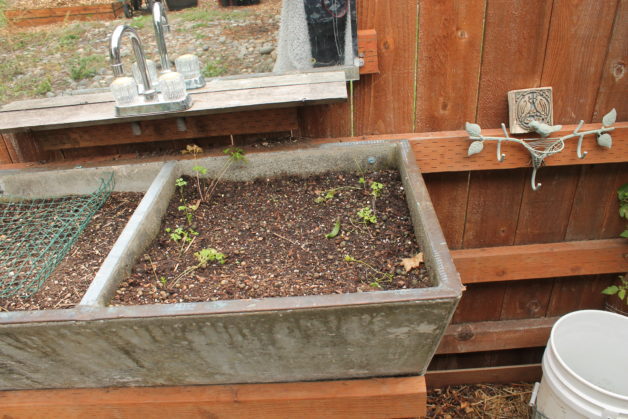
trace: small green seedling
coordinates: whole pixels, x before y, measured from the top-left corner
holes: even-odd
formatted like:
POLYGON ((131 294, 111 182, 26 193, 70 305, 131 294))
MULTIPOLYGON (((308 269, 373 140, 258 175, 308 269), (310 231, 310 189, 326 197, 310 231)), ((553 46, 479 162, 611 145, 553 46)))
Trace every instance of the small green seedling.
POLYGON ((232 161, 246 161, 246 158, 243 149, 235 147, 231 147, 224 150, 223 151, 224 154, 227 154, 232 161))
POLYGON ((381 194, 382 190, 383 190, 384 186, 382 183, 376 182, 372 182, 370 186, 371 188, 371 194, 374 198, 378 198, 381 194))
POLYGON ((360 209, 359 209, 357 213, 357 215, 360 220, 363 224, 376 224, 377 222, 377 217, 374 213, 372 209, 369 207, 364 207, 360 209))
POLYGON ((337 219, 331 232, 325 235, 325 237, 329 239, 334 238, 339 234, 340 230, 341 224, 339 219, 337 219))
POLYGON ((613 285, 608 287, 602 291, 603 294, 608 295, 617 295, 618 298, 628 304, 628 277, 627 279, 628 274, 623 276, 619 276, 621 284, 617 285, 613 285))
POLYGON ((193 254, 199 263, 196 267, 205 268, 209 262, 213 262, 215 261, 221 264, 226 264, 226 256, 222 253, 213 248, 205 248, 193 254))
POLYGON ((345 255, 343 259, 347 262, 360 264, 368 268, 373 272, 369 286, 380 289, 382 288, 381 283, 382 281, 390 282, 394 279, 394 275, 390 273, 384 272, 374 267, 365 261, 359 260, 349 255, 345 255))
POLYGON ((167 282, 168 282, 166 277, 165 276, 161 276, 159 279, 159 280, 163 287, 166 287, 167 286, 167 282))

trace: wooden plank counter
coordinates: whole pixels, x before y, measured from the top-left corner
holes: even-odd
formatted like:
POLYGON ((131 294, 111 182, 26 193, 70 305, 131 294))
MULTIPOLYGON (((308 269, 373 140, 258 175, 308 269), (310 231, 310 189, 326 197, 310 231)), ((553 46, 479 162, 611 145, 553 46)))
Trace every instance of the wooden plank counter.
POLYGON ((31 100, 13 103, 0 108, 0 133, 8 133, 29 130, 33 131, 160 119, 252 110, 280 108, 314 104, 328 104, 347 100, 347 91, 344 72, 317 72, 312 73, 277 75, 243 78, 218 79, 208 82, 207 86, 197 91, 190 92, 193 102, 192 107, 186 111, 123 117, 116 117, 113 97, 110 93, 31 100))

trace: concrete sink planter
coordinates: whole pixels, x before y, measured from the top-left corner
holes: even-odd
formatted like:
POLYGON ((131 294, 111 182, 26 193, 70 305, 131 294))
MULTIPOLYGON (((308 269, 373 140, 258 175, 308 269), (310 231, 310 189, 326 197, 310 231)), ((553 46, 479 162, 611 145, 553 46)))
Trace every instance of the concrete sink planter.
MULTIPOLYGON (((208 177, 221 167, 225 158, 210 158, 199 161, 170 162, 158 167, 153 164, 122 166, 115 169, 126 176, 133 171, 156 175, 148 191, 79 305, 74 309, 0 313, 0 389, 78 388, 87 387, 179 385, 277 382, 413 375, 424 373, 459 300, 462 288, 420 172, 407 143, 382 142, 366 144, 332 145, 314 149, 251 155, 247 165, 226 177, 234 181, 288 174, 311 174, 340 170, 354 171, 356 159, 363 166, 398 168, 401 173, 416 236, 435 287, 334 295, 116 307, 107 306, 120 281, 128 274, 134 261, 156 235, 169 199, 174 192, 174 179, 183 174, 193 175, 191 167, 199 163, 209 169, 208 177)), ((10 178, 0 176, 0 186, 9 193, 10 178)))

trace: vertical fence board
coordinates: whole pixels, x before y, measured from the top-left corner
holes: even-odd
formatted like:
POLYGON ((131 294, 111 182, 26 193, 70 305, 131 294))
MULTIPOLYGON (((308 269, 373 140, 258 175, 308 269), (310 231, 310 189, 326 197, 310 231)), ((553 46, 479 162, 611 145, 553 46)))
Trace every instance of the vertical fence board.
POLYGON ((480 125, 487 128, 499 127, 502 122, 508 124, 508 109, 507 94, 509 90, 538 87, 541 80, 544 56, 551 13, 552 2, 545 0, 490 0, 487 6, 487 12, 479 90, 477 120, 480 125))
POLYGON ((567 241, 580 240, 590 240, 602 238, 604 225, 608 213, 617 199, 616 190, 618 185, 615 184, 621 165, 615 164, 602 164, 598 165, 585 165, 580 167, 580 179, 576 191, 565 237, 567 241))
POLYGON ((419 21, 419 48, 417 78, 416 131, 421 132, 462 129, 466 121, 475 121, 476 112, 485 10, 486 5, 484 0, 470 0, 466 1, 448 0, 435 1, 429 0, 422 0, 420 4, 419 21))
MULTIPOLYGON (((529 181, 523 191, 523 196, 514 244, 520 245, 525 244, 557 242, 563 241, 572 207, 579 175, 579 170, 577 166, 565 166, 561 167, 542 167, 537 174, 537 181, 542 182, 542 187, 536 191, 532 191, 529 181)), ((525 175, 528 179, 531 174, 531 170, 525 175)))
POLYGON ((452 249, 459 249, 462 245, 467 201, 468 197, 468 186, 469 172, 458 172, 454 173, 442 173, 424 174, 426 184, 449 248, 452 249))
POLYGON ((471 248, 510 245, 514 242, 518 216, 524 185, 528 186, 524 179, 525 169, 520 169, 513 170, 472 172, 470 181, 466 223, 463 241, 463 248, 471 248))
POLYGON ((298 116, 300 133, 303 137, 312 138, 318 137, 329 138, 350 136, 351 130, 350 105, 346 103, 300 107, 298 111, 298 116))
POLYGON ((506 283, 479 283, 477 284, 469 284, 466 289, 452 319, 452 323, 460 323, 499 320, 500 319, 504 296, 505 295, 506 283))
POLYGON ((618 115, 618 120, 623 121, 628 120, 628 106, 626 106, 626 98, 628 91, 628 76, 626 68, 628 57, 628 0, 620 0, 615 19, 613 31, 611 38, 607 56, 602 71, 602 77, 592 120, 596 122, 600 121, 605 114, 613 108, 616 108, 618 115))
POLYGON ((552 292, 546 315, 550 317, 563 315, 572 311, 584 309, 603 309, 604 296, 600 292, 604 287, 602 283, 597 275, 589 275, 591 276, 569 277, 556 279, 552 292))
POLYGON ((553 87, 554 111, 554 122, 561 124, 577 123, 581 119, 588 123, 594 110, 596 98, 615 15, 617 0, 555 0, 554 2, 541 85, 553 87))
POLYGON ((360 81, 354 84, 354 118, 356 135, 399 133, 412 131, 413 115, 414 88, 417 12, 417 0, 395 0, 394 7, 389 0, 357 0, 359 29, 375 29, 378 37, 378 55, 380 74, 362 75, 360 81))
POLYGON ((500 320, 511 320, 529 318, 536 318, 545 316, 550 299, 551 292, 554 284, 552 279, 536 279, 508 283, 503 300, 500 320))

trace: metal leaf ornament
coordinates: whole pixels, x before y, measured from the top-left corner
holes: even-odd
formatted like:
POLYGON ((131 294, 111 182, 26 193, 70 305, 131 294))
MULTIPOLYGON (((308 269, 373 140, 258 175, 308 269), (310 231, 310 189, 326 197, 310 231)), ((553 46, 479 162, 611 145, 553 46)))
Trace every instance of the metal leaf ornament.
MULTIPOLYGON (((480 125, 467 122, 465 124, 465 128, 470 137, 481 137, 481 130, 480 125)), ((478 152, 482 150, 481 147, 478 152)), ((474 154, 476 153, 471 153, 474 154)))
POLYGON ((607 148, 611 148, 612 144, 612 138, 610 134, 606 133, 605 133, 598 136, 597 141, 598 145, 607 148))
MULTIPOLYGON (((610 127, 612 125, 616 122, 617 114, 616 110, 614 107, 610 112, 605 115, 602 120, 602 124, 606 127, 610 127)), ((599 144, 599 140, 598 138, 598 142, 599 144)))
POLYGON ((473 141, 470 145, 468 151, 468 156, 470 156, 481 152, 482 151, 484 146, 483 141, 473 141))

